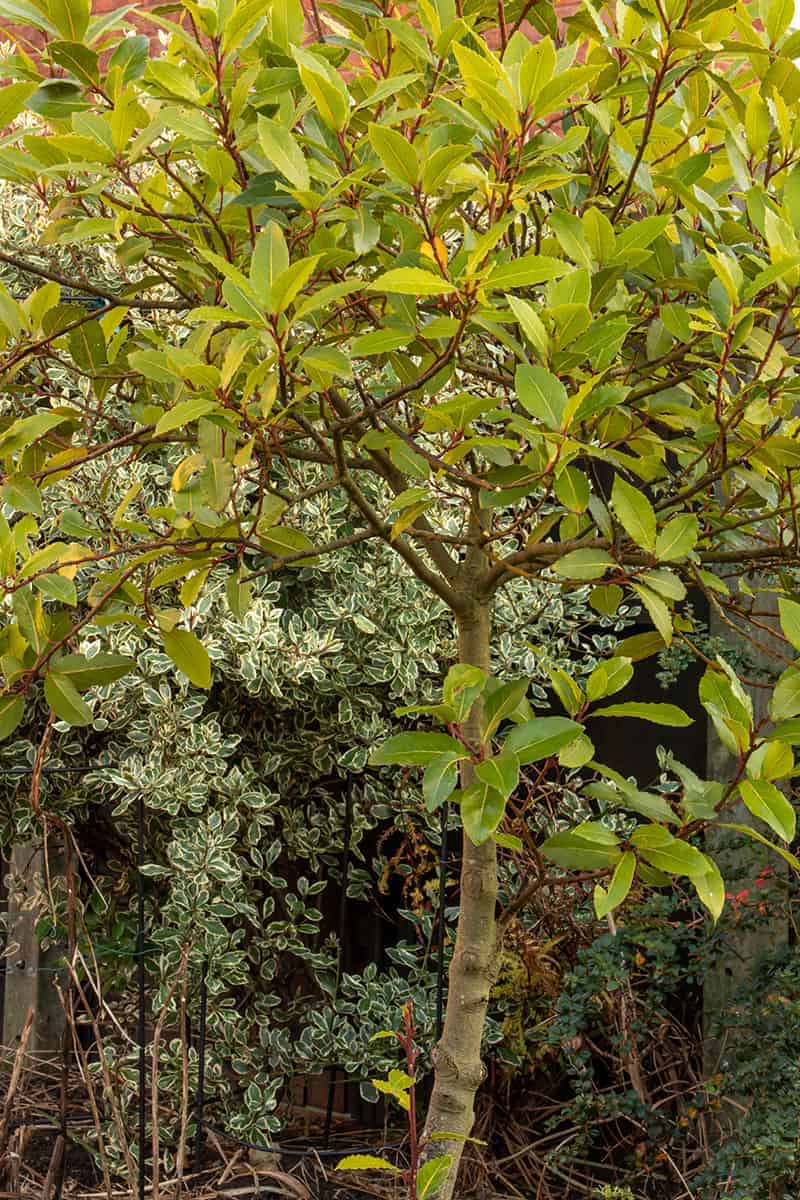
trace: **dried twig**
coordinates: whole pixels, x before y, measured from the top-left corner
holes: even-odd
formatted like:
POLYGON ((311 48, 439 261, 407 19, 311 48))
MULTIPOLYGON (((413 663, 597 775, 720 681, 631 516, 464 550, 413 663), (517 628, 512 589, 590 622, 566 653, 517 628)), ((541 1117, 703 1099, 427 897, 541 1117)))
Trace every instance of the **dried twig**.
POLYGON ((32 1006, 28 1012, 21 1034, 8 1087, 0 1120, 0 1160, 4 1155, 8 1141, 10 1123, 16 1095, 22 1075, 27 1047, 32 1033, 35 1016, 35 1011, 32 1006))
POLYGON ((57 1184, 66 1147, 66 1142, 64 1136, 60 1134, 56 1138, 42 1192, 41 1200, 51 1200, 57 1184))

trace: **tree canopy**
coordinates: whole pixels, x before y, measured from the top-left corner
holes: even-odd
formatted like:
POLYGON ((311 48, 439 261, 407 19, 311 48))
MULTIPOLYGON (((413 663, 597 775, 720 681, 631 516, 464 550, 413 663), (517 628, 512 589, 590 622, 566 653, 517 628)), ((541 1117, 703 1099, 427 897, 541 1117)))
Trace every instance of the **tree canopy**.
POLYGON ((89 657, 74 648, 82 629, 128 623, 140 629, 198 689, 212 686, 212 660, 192 624, 211 574, 226 569, 230 610, 246 613, 253 579, 320 563, 349 546, 381 540, 453 615, 460 651, 438 704, 404 711, 445 730, 404 733, 377 752, 374 763, 424 765, 427 803, 458 800, 465 832, 459 934, 428 1122, 428 1153, 449 1156, 448 1197, 480 1080, 480 1035, 502 922, 495 922, 496 853, 522 849, 501 826, 522 767, 587 768, 589 796, 630 813, 632 826, 620 835, 598 819, 551 839, 542 850, 562 866, 598 873, 597 913, 619 905, 633 880, 687 875, 715 916, 725 900, 719 871, 690 838, 739 799, 782 840, 792 840, 795 815, 775 782, 792 774, 798 737, 800 614, 792 570, 798 565, 796 307, 800 278, 799 76, 791 4, 776 0, 757 8, 721 0, 586 6, 564 22, 555 5, 424 0, 403 6, 348 0, 332 5, 310 40, 298 0, 183 1, 153 15, 167 38, 162 55, 121 16, 91 17, 88 2, 41 1, 45 73, 21 50, 8 61, 13 81, 0 91, 2 124, 22 115, 0 147, 0 173, 51 207, 42 246, 0 259, 42 281, 27 297, 0 292, 3 384, 1 570, 7 601, 2 631, 0 734, 12 734, 40 685, 54 717, 80 727, 93 719, 83 693, 128 671, 129 659, 103 650, 89 657), (596 763, 585 723, 597 717, 681 725, 689 719, 673 706, 606 702, 629 681, 634 661, 678 639, 694 648, 687 588, 700 592, 726 623, 757 638, 765 625, 759 592, 779 592, 784 671, 771 697, 772 728, 753 727, 752 707, 734 671, 709 660, 700 697, 736 764, 732 780, 705 782, 683 769, 679 801, 646 791, 596 763), (549 674, 566 716, 534 717, 526 683, 492 679, 492 605, 499 588, 545 573, 568 588, 591 582, 594 610, 607 616, 632 597, 648 612, 654 630, 597 667, 584 688, 558 668, 549 674), (115 286, 89 283, 80 262, 86 247, 114 257, 115 286), (302 517, 309 500, 332 518, 329 536, 311 537, 302 517), (73 268, 53 267, 47 247, 68 248, 73 268), (65 370, 73 384, 67 397, 50 381, 65 370), (137 479, 136 464, 156 462, 161 469, 137 479))

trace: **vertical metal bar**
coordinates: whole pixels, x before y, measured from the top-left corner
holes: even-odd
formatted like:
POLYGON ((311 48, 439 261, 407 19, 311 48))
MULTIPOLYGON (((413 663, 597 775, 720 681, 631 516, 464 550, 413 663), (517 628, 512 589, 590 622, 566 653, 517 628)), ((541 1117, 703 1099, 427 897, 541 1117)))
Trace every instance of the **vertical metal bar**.
POLYGON ((202 970, 198 1040, 198 1082, 197 1087, 195 1120, 196 1118, 194 1169, 199 1170, 202 1164, 203 1138, 205 1071, 207 1016, 207 979, 208 961, 204 960, 202 970))
MULTIPOLYGON (((352 822, 352 777, 348 776, 345 794, 345 804, 342 859, 341 866, 341 886, 339 908, 338 935, 338 952, 339 958, 336 985, 337 993, 344 965, 344 951, 346 932, 347 906, 347 893, 350 859, 350 850, 352 822)), ((331 1068, 324 1131, 324 1147, 328 1149, 332 1125, 334 1098, 338 1072, 335 1066, 331 1068)))
POLYGON ((139 1136, 138 1187, 138 1200, 144 1200, 146 1187, 145 1175, 146 1161, 146 1104, 145 1005, 146 1001, 144 952, 145 942, 145 918, 144 877, 142 869, 144 865, 144 796, 140 793, 137 800, 137 850, 138 870, 137 893, 137 937, 136 942, 138 997, 138 1041, 139 1051, 138 1074, 138 1132, 139 1136))
POLYGON ((444 948, 446 929, 446 886, 448 865, 449 803, 444 801, 441 811, 441 830, 440 853, 438 925, 437 932, 437 969, 436 992, 436 1042, 440 1040, 443 1027, 444 1001, 444 948))

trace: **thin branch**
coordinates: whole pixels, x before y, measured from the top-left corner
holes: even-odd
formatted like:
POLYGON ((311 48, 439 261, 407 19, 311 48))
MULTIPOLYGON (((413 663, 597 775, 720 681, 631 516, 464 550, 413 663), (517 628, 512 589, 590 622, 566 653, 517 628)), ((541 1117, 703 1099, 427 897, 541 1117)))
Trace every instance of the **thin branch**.
POLYGON ((0 260, 20 271, 61 284, 61 285, 107 301, 111 306, 122 306, 144 311, 186 311, 191 305, 177 301, 166 301, 129 298, 82 281, 77 282, 54 268, 44 268, 18 256, 0 251, 0 260))
MULTIPOLYGON (((515 569, 530 563, 540 563, 544 568, 573 550, 594 549, 608 552, 617 548, 606 538, 578 539, 566 542, 546 542, 527 547, 502 559, 496 559, 493 567, 488 571, 482 585, 489 591, 494 591, 510 575, 516 573, 515 569)), ((739 565, 744 568, 751 563, 772 563, 786 565, 800 562, 800 548, 766 545, 732 550, 712 549, 699 552, 697 556, 701 563, 711 565, 739 565)), ((617 553, 616 561, 620 567, 653 567, 658 565, 655 557, 644 552, 628 551, 617 553)), ((680 564, 671 564, 674 569, 680 569, 680 564)))

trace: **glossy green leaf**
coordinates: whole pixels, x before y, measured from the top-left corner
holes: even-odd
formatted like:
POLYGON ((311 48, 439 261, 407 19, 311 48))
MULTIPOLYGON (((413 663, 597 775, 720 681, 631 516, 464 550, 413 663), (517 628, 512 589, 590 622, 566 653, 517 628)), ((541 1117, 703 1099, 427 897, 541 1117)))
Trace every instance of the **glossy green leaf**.
MULTIPOLYGON (((265 550, 277 559, 292 557, 304 552, 313 550, 314 546, 310 538, 303 531, 288 527, 273 525, 266 529, 259 528, 259 539, 265 550)), ((300 566, 310 560, 294 558, 294 566, 300 566)))
POLYGON ((636 847, 644 860, 657 869, 669 874, 693 878, 706 876, 709 869, 709 861, 703 853, 689 843, 673 836, 661 825, 653 824, 638 828, 631 837, 631 841, 636 847))
POLYGON ((528 254, 514 260, 493 266, 482 284, 487 290, 500 291, 508 291, 514 288, 529 287, 555 279, 567 273, 570 268, 569 264, 555 258, 536 254, 528 254))
POLYGON ((270 164, 287 179, 291 186, 302 191, 308 190, 310 185, 309 171, 306 158, 298 142, 290 131, 277 122, 259 114, 257 123, 259 143, 264 154, 270 164))
POLYGON ((197 687, 207 690, 211 685, 211 665, 207 650, 201 641, 193 632, 183 629, 177 629, 162 634, 163 647, 167 655, 184 675, 197 687))
POLYGON ((356 1154, 343 1157, 336 1165, 335 1170, 357 1171, 362 1170, 385 1170, 396 1174, 400 1173, 399 1168, 385 1158, 363 1154, 356 1154))
POLYGON ((483 761, 475 769, 475 774, 480 781, 498 791, 504 798, 508 798, 516 787, 519 779, 519 761, 515 755, 506 750, 501 754, 483 761))
POLYGON ((423 778, 423 798, 428 811, 433 811, 448 799, 458 785, 458 765, 467 756, 463 748, 460 754, 457 750, 440 754, 428 760, 423 778))
MULTIPOLYGON (((585 685, 586 696, 589 701, 593 702, 622 690, 629 683, 633 676, 633 668, 631 660, 620 656, 608 660, 599 664, 591 673, 585 685)), ((597 711, 601 713, 608 710, 597 710, 593 715, 597 715, 597 711)))
POLYGON ((715 921, 721 916, 725 901, 725 884, 718 867, 713 861, 707 858, 708 869, 705 873, 692 876, 691 881, 701 901, 711 914, 715 921))
POLYGON ((302 83, 315 102, 316 107, 323 121, 336 132, 340 132, 347 126, 350 115, 350 98, 342 76, 325 59, 309 50, 301 49, 296 45, 292 45, 291 51, 299 70, 302 83))
POLYGON ((796 825, 796 815, 793 805, 774 784, 765 779, 749 779, 739 782, 739 794, 745 805, 752 814, 765 822, 786 842, 790 843, 794 840, 796 825))
POLYGON ((486 685, 487 675, 481 668, 468 664, 459 663, 450 668, 445 679, 443 687, 443 701, 455 711, 457 721, 466 720, 474 704, 481 695, 486 685))
POLYGON ((612 488, 611 503, 613 511, 627 533, 637 545, 649 552, 654 552, 656 543, 656 519, 654 510, 646 496, 627 482, 620 476, 616 474, 612 488))
POLYGON ((88 30, 91 13, 90 0, 47 0, 41 5, 64 38, 80 43, 88 30))
POLYGON ((398 131, 383 125, 372 123, 369 127, 369 140, 379 156, 389 176, 412 188, 418 181, 419 175, 419 165, 416 153, 411 143, 398 131))
POLYGON ((405 347, 414 336, 412 332, 387 329, 374 331, 356 339, 351 346, 351 353, 357 357, 368 357, 389 352, 405 347))
POLYGON ((372 753, 370 760, 372 765, 404 765, 427 766, 434 760, 445 754, 455 755, 460 759, 464 757, 464 746, 450 735, 439 733, 402 733, 389 738, 372 753))
POLYGON ((182 428, 214 411, 217 407, 214 401, 203 397, 194 397, 178 404, 163 415, 156 424, 155 435, 160 436, 182 428))
POLYGON ((95 89, 100 84, 100 74, 98 56, 88 47, 75 41, 56 41, 50 43, 48 49, 49 54, 56 63, 70 72, 83 83, 95 89))
POLYGON ((794 648, 800 650, 800 603, 785 597, 779 597, 778 603, 781 628, 784 635, 794 648))
POLYGON ((92 710, 82 698, 70 679, 53 671, 49 671, 45 679, 44 691, 47 702, 57 717, 73 726, 79 727, 91 724, 93 720, 92 710))
POLYGON ((445 1182, 452 1162, 451 1156, 443 1155, 429 1159, 418 1168, 416 1183, 416 1200, 434 1200, 445 1182))
POLYGON ((93 686, 103 686, 127 675, 135 668, 135 660, 128 656, 101 651, 90 658, 82 654, 65 654, 51 660, 52 667, 60 676, 69 680, 79 693, 93 686))
POLYGON ((525 409, 551 430, 560 430, 567 402, 567 395, 564 386, 556 376, 542 367, 522 365, 517 368, 515 383, 518 398, 525 409))
POLYGON ((537 717, 513 728, 505 740, 504 751, 514 754, 522 766, 554 755, 582 732, 582 726, 566 717, 537 717))
POLYGON ((389 270, 368 285, 368 290, 374 292, 392 293, 409 296, 429 296, 446 295, 456 291, 456 286, 440 276, 417 267, 405 267, 389 270))
POLYGON ((571 551, 557 560, 553 565, 553 571, 562 577, 581 581, 593 580, 601 577, 611 569, 618 567, 615 561, 606 551, 587 548, 571 551))
POLYGON ((695 547, 699 531, 697 518, 692 514, 681 514, 668 521, 658 533, 655 543, 655 556, 660 561, 679 561, 687 557, 695 547))
POLYGON ((36 83, 27 82, 7 84, 0 89, 0 128, 5 128, 19 115, 28 99, 36 90, 36 83))
POLYGON ((780 721, 800 715, 800 669, 794 666, 790 666, 781 674, 774 687, 769 706, 770 715, 773 721, 780 721))
POLYGON ((591 711, 592 716, 637 718, 658 725, 676 727, 685 727, 693 723, 693 719, 677 706, 669 703, 652 702, 636 702, 632 701, 613 705, 591 711))
POLYGON ((626 851, 616 865, 608 890, 597 884, 594 890, 594 905, 596 916, 601 920, 621 905, 626 898, 632 885, 636 867, 636 858, 632 852, 626 851))
POLYGON ((596 822, 589 822, 579 825, 570 831, 554 835, 546 840, 540 847, 542 853, 563 868, 569 870, 602 870, 617 864, 622 856, 616 835, 605 827, 596 822))
POLYGON ((642 602, 665 645, 670 646, 673 636, 673 620, 670 608, 660 596, 650 588, 639 584, 632 584, 632 590, 642 602))
POLYGON ((719 827, 736 831, 769 848, 777 854, 795 870, 800 872, 800 859, 784 848, 771 842, 756 830, 749 826, 736 823, 724 822, 719 822, 719 827))
POLYGON ((503 721, 510 718, 519 708, 526 696, 529 686, 529 680, 521 679, 502 684, 487 693, 484 703, 484 735, 487 740, 494 736, 503 721))
POLYGON ((752 709, 744 698, 738 695, 731 679, 723 671, 708 667, 700 682, 699 695, 701 703, 711 718, 718 735, 725 746, 734 754, 745 748, 749 740, 749 733, 752 723, 752 709))
POLYGON ((25 702, 23 697, 14 695, 6 695, 0 699, 0 741, 6 740, 15 730, 19 725, 23 718, 25 710, 25 702))
POLYGON ((506 798, 487 783, 481 780, 466 788, 462 794, 460 807, 462 823, 466 834, 475 845, 481 845, 492 835, 502 820, 505 810, 506 798))

